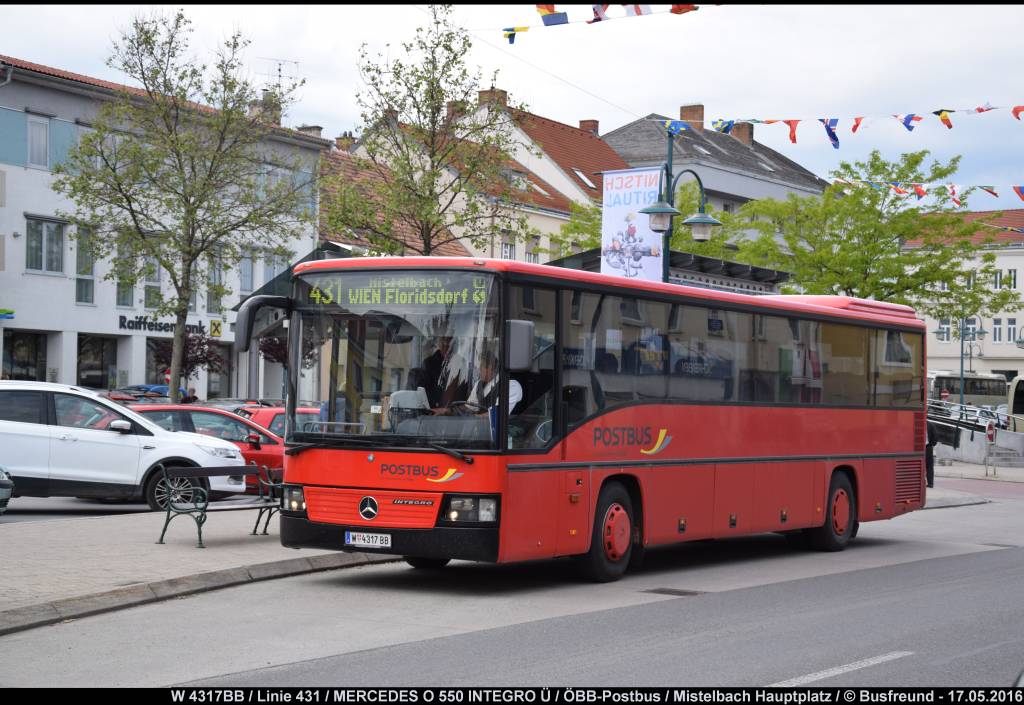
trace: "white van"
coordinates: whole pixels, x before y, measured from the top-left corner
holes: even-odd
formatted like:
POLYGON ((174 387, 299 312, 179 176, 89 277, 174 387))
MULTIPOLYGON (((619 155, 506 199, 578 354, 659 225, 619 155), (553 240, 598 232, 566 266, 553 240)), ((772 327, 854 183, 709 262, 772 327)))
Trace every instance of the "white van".
MULTIPOLYGON (((157 469, 158 464, 180 466, 214 466, 245 465, 237 446, 227 441, 193 433, 167 431, 135 412, 82 388, 61 384, 23 381, 0 381, 0 464, 13 476, 15 496, 60 496, 144 499, 154 509, 161 509, 169 490, 157 469)), ((212 494, 232 494, 245 492, 244 478, 240 475, 210 478, 207 488, 212 494)))

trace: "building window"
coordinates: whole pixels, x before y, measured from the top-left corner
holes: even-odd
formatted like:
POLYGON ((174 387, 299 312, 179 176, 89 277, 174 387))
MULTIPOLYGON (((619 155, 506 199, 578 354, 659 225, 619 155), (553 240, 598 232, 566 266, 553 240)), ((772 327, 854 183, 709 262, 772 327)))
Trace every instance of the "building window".
POLYGON ((63 235, 64 225, 60 223, 31 219, 26 219, 27 240, 26 247, 26 268, 30 270, 63 273, 63 235))
POLYGON ((117 284, 116 297, 116 305, 120 307, 133 307, 134 303, 133 299, 134 293, 134 289, 132 285, 128 283, 119 281, 117 284))
POLYGON ((944 318, 939 320, 939 326, 937 336, 938 341, 943 342, 949 342, 951 339, 951 327, 949 318, 944 318))
POLYGON ((197 308, 197 292, 194 288, 190 295, 189 308, 189 312, 196 312, 197 308))
POLYGON ((250 250, 245 250, 242 254, 239 264, 240 283, 239 288, 241 293, 248 293, 253 291, 254 261, 254 253, 250 250))
POLYGON ((1017 340, 1017 335, 1016 318, 1008 318, 1007 321, 1007 337, 1006 335, 1007 342, 1015 343, 1017 340))
POLYGON ((5 328, 3 332, 3 358, 0 379, 28 381, 46 381, 46 358, 47 338, 46 334, 26 333, 5 328))
POLYGON ((515 242, 511 243, 502 243, 501 250, 501 259, 515 259, 515 242))
POLYGON ((723 212, 728 213, 734 213, 734 204, 727 202, 723 202, 723 212))
POLYGON ((96 389, 111 389, 117 384, 117 339, 86 335, 78 335, 78 385, 96 389))
POLYGON ((1002 319, 998 318, 993 319, 992 342, 997 343, 1002 342, 1002 319))
POLYGON ((965 327, 963 332, 965 340, 975 340, 978 327, 977 319, 972 317, 965 320, 965 327))
POLYGON ((49 119, 29 115, 28 122, 28 157, 27 162, 29 166, 47 169, 49 168, 49 149, 48 145, 49 129, 49 119))
POLYGON ((207 291, 207 313, 220 314, 222 311, 222 298, 217 289, 222 285, 222 280, 223 262, 221 254, 219 252, 212 254, 209 260, 209 282, 211 286, 207 291))
POLYGON ((145 307, 150 309, 159 307, 161 297, 161 275, 159 261, 153 257, 146 257, 146 263, 144 303, 145 307))
POLYGON ((1003 283, 1005 287, 1012 289, 1017 289, 1017 274, 1016 269, 1008 269, 1003 279, 1003 283))
POLYGON ((993 283, 996 289, 1002 288, 1003 282, 1002 270, 996 270, 994 274, 994 278, 993 283))
POLYGON ((265 257, 264 274, 264 286, 277 276, 288 270, 288 260, 287 256, 267 254, 265 257))
POLYGON ((76 263, 76 303, 94 304, 94 277, 95 257, 89 240, 90 236, 87 231, 80 231, 78 237, 76 263))

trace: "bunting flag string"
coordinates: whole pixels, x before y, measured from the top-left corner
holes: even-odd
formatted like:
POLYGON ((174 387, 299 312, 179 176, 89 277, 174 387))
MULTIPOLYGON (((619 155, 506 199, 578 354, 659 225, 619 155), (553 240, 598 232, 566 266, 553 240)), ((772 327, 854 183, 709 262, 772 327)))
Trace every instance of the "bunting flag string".
POLYGON ((980 225, 987 227, 992 228, 1005 232, 1011 232, 1020 233, 1024 234, 1024 227, 1018 228, 1013 227, 1009 226, 1002 226, 994 225, 987 223, 976 223, 980 225))
MULTIPOLYGON (((846 186, 851 185, 863 185, 878 190, 888 187, 891 191, 898 195, 916 195, 917 200, 921 200, 932 192, 938 191, 947 193, 958 207, 962 207, 961 189, 970 189, 977 188, 997 198, 999 197, 996 186, 990 185, 976 185, 964 186, 960 184, 935 184, 908 182, 888 181, 853 180, 842 178, 834 178, 832 183, 846 186)), ((1015 185, 1011 187, 1013 192, 1024 202, 1024 185, 1015 185)), ((847 194, 852 193, 847 189, 843 189, 847 194)))
MULTIPOLYGON (((789 138, 792 143, 797 143, 797 126, 803 119, 762 119, 756 118, 704 120, 703 124, 718 132, 730 133, 738 123, 769 124, 781 123, 789 126, 789 138)), ((1018 105, 1011 108, 1007 106, 993 106, 987 101, 984 105, 968 109, 953 109, 943 108, 928 112, 933 115, 948 129, 955 127, 951 117, 953 113, 973 115, 1009 109, 1013 117, 1019 121, 1024 113, 1024 105, 1018 105)), ((847 118, 815 118, 824 126, 827 138, 835 149, 839 149, 838 129, 841 121, 847 120, 852 121, 851 134, 857 133, 859 129, 870 124, 872 116, 862 116, 847 118)), ((911 133, 924 119, 924 113, 909 113, 907 114, 890 114, 911 133)), ((692 125, 688 124, 683 128, 677 126, 681 121, 657 119, 668 130, 676 135, 683 129, 692 129, 692 125)))
MULTIPOLYGON (((681 15, 698 10, 700 6, 692 4, 673 4, 669 10, 652 11, 650 5, 644 4, 621 4, 625 14, 610 15, 607 11, 614 6, 610 4, 595 4, 591 6, 592 18, 587 20, 569 20, 567 12, 557 10, 555 4, 536 4, 535 6, 543 24, 502 28, 503 35, 508 39, 510 44, 514 43, 516 32, 524 32, 533 27, 547 27, 582 23, 589 24, 605 21, 650 15, 667 14, 681 15)), ((482 29, 477 31, 495 31, 482 29)))

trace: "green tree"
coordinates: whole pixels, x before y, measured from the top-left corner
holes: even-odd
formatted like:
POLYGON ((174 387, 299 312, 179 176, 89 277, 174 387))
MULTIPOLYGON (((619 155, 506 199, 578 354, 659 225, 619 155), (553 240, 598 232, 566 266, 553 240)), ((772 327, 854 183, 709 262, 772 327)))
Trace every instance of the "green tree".
MULTIPOLYGON (((137 87, 122 87, 100 106, 91 126, 71 151, 67 162, 55 170, 54 189, 74 202, 74 212, 65 215, 79 225, 97 256, 111 256, 112 268, 105 278, 131 284, 143 276, 165 271, 174 293, 166 297, 149 290, 146 305, 156 309, 153 315, 173 314, 176 322, 171 365, 172 380, 182 375, 186 316, 193 293, 204 288, 215 298, 227 293, 220 273, 240 260, 243 248, 255 247, 281 255, 309 221, 314 167, 269 146, 265 139, 278 128, 281 113, 291 102, 298 84, 285 85, 257 111, 257 88, 242 75, 241 54, 248 42, 237 32, 226 39, 209 67, 189 52, 190 22, 181 11, 172 16, 136 17, 115 43, 107 64, 125 74, 137 87)), ((171 384, 171 394, 176 400, 178 384, 171 384)))
POLYGON ((327 177, 329 197, 322 204, 327 225, 336 232, 355 231, 367 238, 374 247, 384 252, 430 255, 445 243, 466 239, 477 245, 504 239, 521 239, 533 234, 524 212, 515 210, 516 193, 529 186, 520 182, 509 156, 514 150, 514 122, 510 112, 489 104, 476 107, 481 80, 479 69, 471 71, 465 62, 472 44, 467 31, 450 23, 451 6, 432 4, 430 25, 419 29, 414 40, 406 43, 388 60, 370 57, 366 44, 361 47, 359 68, 366 88, 357 95, 364 132, 356 151, 358 167, 374 176, 356 185, 340 177, 327 177))
MULTIPOLYGON (((945 182, 957 171, 959 156, 944 164, 934 161, 925 169, 926 151, 903 154, 898 162, 887 162, 874 150, 866 162, 842 163, 832 176, 852 183, 831 185, 819 196, 800 197, 793 194, 783 201, 768 199, 748 202, 738 212, 731 225, 758 229, 762 236, 739 242, 741 260, 792 272, 793 289, 810 294, 835 294, 907 304, 935 317, 960 317, 1018 308, 1020 301, 1015 290, 993 287, 995 277, 994 254, 971 239, 977 229, 953 208, 949 194, 932 190, 933 200, 921 207, 911 195, 900 195, 887 186, 863 184, 858 181, 928 184, 945 182)), ((966 202, 970 189, 960 197, 966 202)))

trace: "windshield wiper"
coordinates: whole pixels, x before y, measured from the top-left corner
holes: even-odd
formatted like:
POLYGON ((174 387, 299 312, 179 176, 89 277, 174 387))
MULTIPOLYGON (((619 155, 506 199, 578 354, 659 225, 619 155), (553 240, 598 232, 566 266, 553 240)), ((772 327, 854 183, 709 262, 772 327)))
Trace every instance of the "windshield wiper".
POLYGON ((474 460, 472 457, 458 451, 429 441, 426 445, 449 455, 464 462, 469 465, 473 464, 474 460))
POLYGON ((285 455, 293 456, 310 449, 338 449, 350 444, 364 447, 374 445, 372 442, 358 439, 344 439, 337 442, 320 442, 297 444, 286 446, 285 455))

